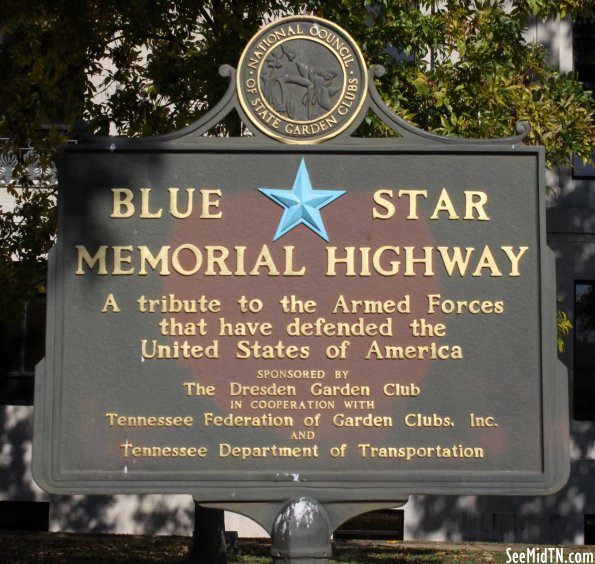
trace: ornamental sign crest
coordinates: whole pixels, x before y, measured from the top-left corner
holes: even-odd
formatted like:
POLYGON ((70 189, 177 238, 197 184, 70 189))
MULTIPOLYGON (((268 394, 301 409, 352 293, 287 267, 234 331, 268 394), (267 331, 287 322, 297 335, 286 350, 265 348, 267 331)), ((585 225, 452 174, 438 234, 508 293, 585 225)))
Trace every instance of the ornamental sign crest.
POLYGON ((365 63, 361 52, 352 38, 343 30, 331 22, 314 17, 299 16, 276 21, 260 30, 247 45, 240 60, 237 76, 237 88, 241 105, 247 116, 255 126, 267 135, 282 142, 295 144, 318 143, 336 136, 347 129, 361 112, 367 92, 367 76, 365 63))

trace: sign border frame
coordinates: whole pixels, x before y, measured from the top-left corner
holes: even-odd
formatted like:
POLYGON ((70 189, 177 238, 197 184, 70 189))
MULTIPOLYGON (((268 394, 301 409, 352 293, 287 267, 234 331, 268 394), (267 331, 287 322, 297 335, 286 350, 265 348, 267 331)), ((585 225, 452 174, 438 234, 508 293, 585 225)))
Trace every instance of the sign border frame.
MULTIPOLYGON (((32 467, 34 479, 47 492, 59 494, 185 493, 206 501, 226 503, 265 501, 280 501, 300 495, 310 496, 323 503, 399 500, 413 494, 480 495, 542 495, 554 493, 566 483, 570 470, 568 451, 568 393, 566 372, 556 356, 555 276, 553 252, 547 247, 545 224, 545 152, 543 147, 499 143, 407 145, 389 140, 352 140, 348 144, 316 145, 284 145, 247 140, 222 139, 180 144, 151 139, 123 140, 113 138, 110 145, 91 143, 61 146, 58 160, 62 166, 70 154, 95 152, 104 153, 136 152, 233 153, 306 154, 395 153, 429 154, 433 153, 531 155, 535 158, 537 184, 535 197, 539 215, 540 311, 542 438, 543 472, 467 471, 435 478, 429 477, 442 471, 415 471, 417 479, 408 481, 401 479, 374 482, 368 485, 359 482, 340 482, 333 488, 331 480, 299 482, 260 480, 229 480, 215 485, 216 480, 136 480, 115 478, 79 480, 56 474, 56 432, 62 407, 60 400, 60 378, 55 372, 57 359, 55 353, 61 351, 60 329, 62 321, 61 312, 57 306, 63 298, 62 287, 59 283, 64 250, 59 243, 50 255, 48 277, 53 290, 48 300, 48 319, 54 321, 48 326, 46 358, 37 366, 35 388, 34 449, 32 467), (556 422, 551 425, 543 425, 547 421, 556 422)), ((60 215, 60 225, 64 225, 64 218, 60 215)))

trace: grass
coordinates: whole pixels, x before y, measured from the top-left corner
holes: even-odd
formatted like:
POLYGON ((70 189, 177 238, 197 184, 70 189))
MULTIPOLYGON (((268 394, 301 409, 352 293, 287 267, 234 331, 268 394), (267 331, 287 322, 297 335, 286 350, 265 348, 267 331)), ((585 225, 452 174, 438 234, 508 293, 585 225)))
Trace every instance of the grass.
MULTIPOLYGON (((177 536, 101 535, 62 533, 36 533, 0 532, 0 563, 20 564, 33 563, 69 564, 96 563, 126 564, 147 562, 168 564, 189 562, 191 539, 177 536)), ((358 564, 367 563, 464 564, 503 563, 507 561, 506 549, 511 545, 496 543, 435 543, 356 541, 334 542, 332 564, 358 564)), ((230 556, 229 563, 271 564, 270 543, 267 539, 252 539, 239 541, 240 555, 230 556)), ((579 546, 565 546, 566 551, 592 552, 591 547, 579 546)), ((514 551, 524 551, 528 545, 514 545, 514 551)))

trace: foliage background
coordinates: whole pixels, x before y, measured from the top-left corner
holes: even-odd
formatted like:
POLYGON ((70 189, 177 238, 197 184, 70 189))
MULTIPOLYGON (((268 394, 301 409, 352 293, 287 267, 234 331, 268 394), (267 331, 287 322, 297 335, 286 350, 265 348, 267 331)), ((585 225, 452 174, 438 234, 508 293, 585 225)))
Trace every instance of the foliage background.
MULTIPOLYGON (((4 0, 0 5, 0 136, 7 139, 2 148, 4 163, 12 163, 2 178, 11 177, 6 188, 15 199, 15 210, 0 209, 0 320, 19 314, 24 302, 43 289, 46 256, 55 236, 55 180, 51 174, 57 145, 72 137, 74 123, 84 119, 93 133, 135 136, 155 135, 178 129, 196 120, 219 100, 228 84, 216 74, 220 64, 237 64, 243 47, 262 24, 285 14, 312 13, 332 20, 349 31, 362 48, 368 64, 383 64, 387 72, 377 85, 387 104, 398 114, 422 128, 442 135, 483 138, 509 136, 519 121, 528 121, 533 128, 526 142, 542 144, 546 149, 548 166, 570 166, 573 153, 586 161, 592 158, 595 136, 593 99, 576 78, 547 66, 544 48, 527 42, 523 36, 531 18, 593 16, 594 0, 446 0, 439 2, 400 0, 211 0, 203 2, 195 0, 4 0)), ((369 119, 359 132, 364 135, 392 135, 381 124, 369 119)), ((230 118, 215 133, 241 135, 242 124, 230 118)))

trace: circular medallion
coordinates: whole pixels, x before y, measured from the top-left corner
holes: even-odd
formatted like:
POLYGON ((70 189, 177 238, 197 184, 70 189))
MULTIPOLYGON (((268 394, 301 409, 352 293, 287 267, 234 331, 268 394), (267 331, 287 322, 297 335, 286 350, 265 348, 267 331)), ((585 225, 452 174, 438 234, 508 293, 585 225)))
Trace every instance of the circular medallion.
POLYGON ((294 16, 275 21, 262 29, 254 36, 242 53, 237 72, 237 90, 243 110, 254 125, 268 136, 286 143, 318 143, 336 136, 346 129, 359 114, 365 100, 367 89, 367 72, 362 54, 355 42, 345 31, 331 22, 311 16, 294 16))

